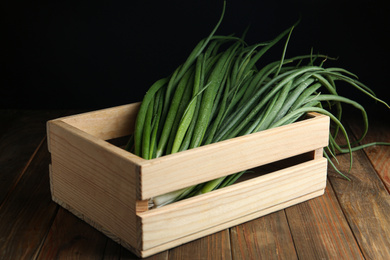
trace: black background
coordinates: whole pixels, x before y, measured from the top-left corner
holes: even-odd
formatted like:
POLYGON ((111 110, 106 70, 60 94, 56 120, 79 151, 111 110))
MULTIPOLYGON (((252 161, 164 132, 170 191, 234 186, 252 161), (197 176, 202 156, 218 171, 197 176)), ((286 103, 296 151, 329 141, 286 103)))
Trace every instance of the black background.
MULTIPOLYGON (((199 40, 207 36, 219 19, 222 8, 222 1, 110 1, 106 3, 81 1, 4 1, 1 5, 1 41, 4 45, 1 49, 1 91, 0 108, 46 108, 50 109, 67 108, 98 109, 140 101, 150 85, 157 80, 170 74, 178 65, 182 63, 199 40)), ((337 62, 329 62, 328 66, 336 66, 346 68, 359 76, 360 80, 373 89, 377 95, 389 103, 390 99, 387 92, 390 73, 388 36, 389 32, 389 8, 384 1, 366 1, 360 4, 355 1, 323 1, 313 0, 271 1, 229 0, 227 4, 225 18, 217 34, 241 34, 250 23, 250 27, 246 40, 250 44, 269 40, 301 18, 301 22, 293 33, 287 53, 288 57, 309 53, 312 46, 315 51, 338 58, 337 62)), ((342 86, 340 91, 370 107, 374 103, 351 88, 342 86)), ((264 59, 274 60, 280 57, 280 45, 264 59)), ((385 106, 378 106, 382 111, 385 106)))

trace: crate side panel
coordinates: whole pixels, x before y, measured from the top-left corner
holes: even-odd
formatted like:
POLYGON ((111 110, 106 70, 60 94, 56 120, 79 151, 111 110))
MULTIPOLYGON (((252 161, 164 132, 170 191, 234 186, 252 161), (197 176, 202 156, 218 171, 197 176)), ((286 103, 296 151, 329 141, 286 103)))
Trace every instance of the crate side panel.
POLYGON ((229 187, 218 190, 160 208, 138 214, 141 219, 143 234, 143 251, 160 245, 213 227, 274 206, 303 196, 324 189, 326 185, 327 160, 323 158, 319 159, 310 161, 275 172, 233 185, 229 187))
POLYGON ((194 240, 223 230, 246 222, 266 215, 286 208, 311 199, 323 195, 325 190, 321 188, 320 190, 301 196, 273 206, 269 207, 230 221, 222 223, 216 226, 182 237, 143 251, 140 253, 142 257, 147 257, 172 248, 194 240))
POLYGON ((51 186, 53 198, 64 203, 77 212, 79 216, 84 216, 115 236, 120 238, 133 247, 137 247, 137 224, 135 214, 135 206, 137 165, 131 159, 114 152, 117 148, 101 140, 95 139, 84 133, 60 121, 50 124, 51 153, 52 157, 51 172, 51 186))
POLYGON ((329 118, 323 115, 292 124, 267 130, 253 134, 232 139, 193 149, 151 160, 144 162, 141 169, 141 198, 145 199, 214 179, 244 170, 249 169, 272 162, 280 160, 314 150, 328 145, 329 129, 329 118))
POLYGON ((131 104, 84 113, 63 118, 61 118, 61 121, 65 122, 81 130, 98 138, 105 140, 121 137, 131 134, 134 130, 135 122, 139 107, 139 103, 131 104))

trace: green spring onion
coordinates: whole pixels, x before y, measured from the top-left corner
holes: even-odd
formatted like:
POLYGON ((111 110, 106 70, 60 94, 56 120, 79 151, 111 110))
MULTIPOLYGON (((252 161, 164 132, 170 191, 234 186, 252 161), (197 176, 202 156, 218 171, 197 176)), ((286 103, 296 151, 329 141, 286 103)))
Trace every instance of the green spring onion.
MULTIPOLYGON (((209 36, 199 42, 184 63, 177 68, 171 75, 154 83, 144 97, 138 113, 134 134, 127 147, 137 155, 146 159, 150 159, 235 137, 295 122, 310 111, 328 115, 335 125, 335 130, 330 134, 329 145, 324 151, 324 155, 337 172, 348 179, 346 175, 340 172, 331 159, 337 153, 350 153, 350 169, 352 165, 352 152, 370 145, 390 145, 380 142, 352 147, 363 139, 368 129, 368 118, 364 107, 350 98, 339 95, 336 88, 337 82, 341 81, 390 108, 388 104, 377 97, 371 89, 359 81, 354 74, 342 68, 324 68, 325 63, 332 58, 320 54, 316 55, 312 54, 286 58, 287 45, 296 23, 269 42, 248 45, 245 40, 231 35, 223 36, 215 34, 222 21, 225 10, 225 4, 221 17, 209 36), (342 121, 342 104, 347 104, 361 111, 364 123, 364 131, 355 143, 351 143, 342 121), (259 67, 260 60, 270 49, 275 47, 283 38, 287 38, 280 59, 259 67), (336 139, 339 131, 343 134, 347 145, 337 144, 336 139)), ((193 196, 231 185, 246 171, 238 173, 153 198, 156 207, 193 196)))

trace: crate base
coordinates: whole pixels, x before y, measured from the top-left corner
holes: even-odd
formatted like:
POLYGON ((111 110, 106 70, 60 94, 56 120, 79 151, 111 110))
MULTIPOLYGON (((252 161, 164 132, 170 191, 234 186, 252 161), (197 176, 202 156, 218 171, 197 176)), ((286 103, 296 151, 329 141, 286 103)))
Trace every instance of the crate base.
POLYGON ((52 200, 59 205, 107 236, 114 241, 130 251, 139 257, 145 258, 161 252, 181 245, 203 237, 252 220, 269 214, 289 207, 303 202, 320 196, 324 194, 325 189, 320 189, 320 190, 289 200, 283 202, 247 215, 207 229, 198 232, 163 244, 153 248, 146 250, 139 251, 101 226, 68 205, 56 197, 52 197, 52 200))

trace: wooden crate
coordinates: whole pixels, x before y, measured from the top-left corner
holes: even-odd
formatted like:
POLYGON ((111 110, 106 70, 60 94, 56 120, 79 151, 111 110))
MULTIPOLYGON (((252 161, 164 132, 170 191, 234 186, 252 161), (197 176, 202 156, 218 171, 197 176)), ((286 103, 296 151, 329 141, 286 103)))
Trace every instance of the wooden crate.
POLYGON ((133 130, 139 103, 136 103, 52 120, 47 123, 48 145, 51 156, 50 174, 52 198, 56 202, 139 256, 146 257, 173 247, 307 200, 323 194, 326 184, 327 162, 322 156, 323 147, 327 146, 329 131, 329 117, 312 112, 307 119, 288 125, 150 160, 145 160, 110 143, 107 140, 129 135, 133 130), (248 169, 259 169, 273 162, 275 167, 266 174, 247 174, 251 177, 225 188, 168 205, 155 209, 147 209, 148 198, 248 169), (282 167, 281 160, 292 157, 294 162, 282 167))

